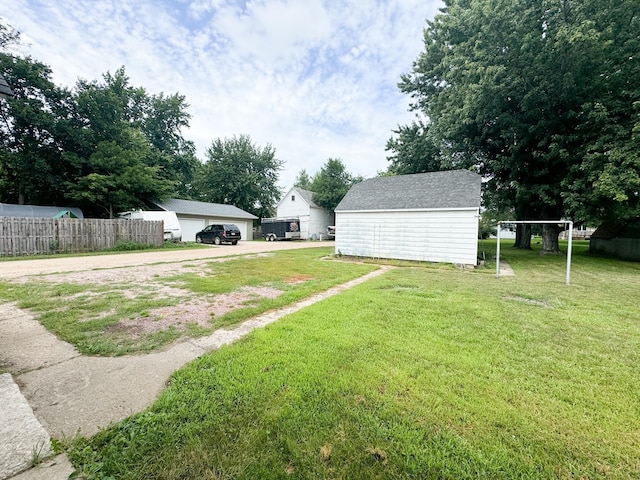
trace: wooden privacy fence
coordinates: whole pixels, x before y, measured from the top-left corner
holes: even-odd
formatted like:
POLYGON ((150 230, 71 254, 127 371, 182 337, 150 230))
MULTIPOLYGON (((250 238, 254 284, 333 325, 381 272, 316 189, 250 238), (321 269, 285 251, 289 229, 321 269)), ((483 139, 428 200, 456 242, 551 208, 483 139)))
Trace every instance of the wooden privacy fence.
POLYGON ((95 219, 0 217, 0 256, 14 256, 43 254, 88 252, 112 248, 119 242, 132 242, 162 246, 164 235, 163 221, 152 221, 121 219, 95 219))

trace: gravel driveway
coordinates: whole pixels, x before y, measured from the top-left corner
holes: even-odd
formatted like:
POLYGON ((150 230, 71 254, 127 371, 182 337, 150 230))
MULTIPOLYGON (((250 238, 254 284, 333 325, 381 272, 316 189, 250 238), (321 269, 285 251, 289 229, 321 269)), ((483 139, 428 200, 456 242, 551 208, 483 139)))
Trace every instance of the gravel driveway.
POLYGON ((138 265, 165 263, 238 255, 304 248, 334 246, 336 242, 330 241, 299 241, 293 242, 289 241, 281 242, 245 241, 235 245, 211 246, 195 249, 156 251, 131 253, 116 253, 108 255, 50 258, 0 262, 0 279, 11 279, 25 276, 106 268, 113 268, 138 265))

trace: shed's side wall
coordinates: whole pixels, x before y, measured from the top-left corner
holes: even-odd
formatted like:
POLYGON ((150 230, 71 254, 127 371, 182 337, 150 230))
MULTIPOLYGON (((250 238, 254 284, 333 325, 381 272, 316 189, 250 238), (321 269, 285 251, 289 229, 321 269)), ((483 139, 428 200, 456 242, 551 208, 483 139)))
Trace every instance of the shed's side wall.
POLYGON ((590 252, 596 254, 631 261, 640 261, 640 239, 632 238, 617 238, 607 239, 590 237, 590 252))
POLYGON ((397 211, 375 212, 336 212, 336 254, 354 256, 467 264, 476 265, 477 259, 478 209, 447 211, 397 211))
POLYGON ((308 228, 309 238, 313 238, 314 234, 319 239, 327 237, 327 227, 333 224, 334 220, 333 215, 330 211, 323 208, 316 208, 312 207, 310 210, 309 229, 308 228))

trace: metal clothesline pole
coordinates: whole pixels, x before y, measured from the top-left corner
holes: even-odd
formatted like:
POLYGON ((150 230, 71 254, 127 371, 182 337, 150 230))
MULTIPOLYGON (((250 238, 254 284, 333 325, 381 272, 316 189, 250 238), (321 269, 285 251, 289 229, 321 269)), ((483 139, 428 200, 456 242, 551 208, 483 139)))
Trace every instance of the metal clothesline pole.
POLYGON ((500 242, 500 233, 502 224, 561 224, 569 226, 568 247, 567 255, 566 276, 566 284, 570 286, 570 271, 571 267, 572 245, 573 225, 573 221, 565 220, 561 220, 555 221, 552 220, 548 221, 499 221, 498 223, 496 257, 496 278, 499 278, 500 242))
POLYGON ((496 278, 499 278, 500 268, 500 244, 501 240, 500 236, 501 228, 501 222, 498 222, 497 237, 497 241, 496 262, 496 278))

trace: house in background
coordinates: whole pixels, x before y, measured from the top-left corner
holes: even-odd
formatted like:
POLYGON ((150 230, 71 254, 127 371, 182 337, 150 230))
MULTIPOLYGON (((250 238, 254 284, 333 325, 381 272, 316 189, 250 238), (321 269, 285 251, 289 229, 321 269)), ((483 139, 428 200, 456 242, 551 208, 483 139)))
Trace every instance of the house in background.
POLYGON ((214 224, 234 224, 241 230, 241 237, 243 241, 253 239, 253 223, 258 217, 234 206, 222 204, 178 199, 170 199, 163 202, 149 202, 149 207, 155 209, 175 212, 179 221, 182 233, 182 241, 195 241, 195 234, 209 225, 214 224))
MULTIPOLYGON (((591 236, 596 230, 596 228, 582 224, 577 226, 574 225, 572 232, 572 238, 575 240, 589 240, 591 236)), ((564 240, 568 239, 568 230, 565 229, 559 233, 559 238, 564 240)))
POLYGON ((300 239, 320 239, 327 236, 327 227, 333 224, 334 220, 332 212, 320 206, 313 202, 313 192, 296 187, 293 187, 285 194, 276 207, 276 214, 277 218, 297 217, 300 221, 300 239))
POLYGON ((47 206, 31 205, 24 205, 0 203, 0 217, 21 217, 44 218, 84 218, 81 208, 71 207, 47 206))
POLYGON ((481 199, 481 176, 469 171, 456 170, 397 176, 379 177, 366 180, 353 186, 336 208, 336 254, 365 257, 453 263, 471 265, 477 265, 478 222, 481 199))
MULTIPOLYGON (((516 239, 516 229, 514 225, 505 224, 501 224, 500 233, 500 238, 504 240, 505 239, 516 239)), ((495 235, 490 235, 490 238, 497 238, 497 231, 495 235)))

